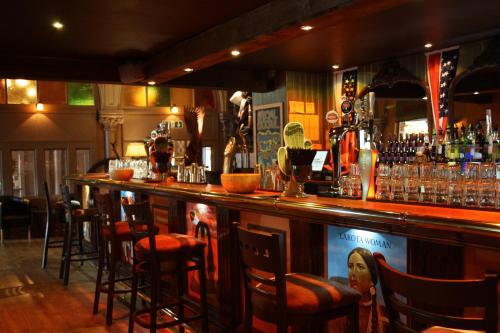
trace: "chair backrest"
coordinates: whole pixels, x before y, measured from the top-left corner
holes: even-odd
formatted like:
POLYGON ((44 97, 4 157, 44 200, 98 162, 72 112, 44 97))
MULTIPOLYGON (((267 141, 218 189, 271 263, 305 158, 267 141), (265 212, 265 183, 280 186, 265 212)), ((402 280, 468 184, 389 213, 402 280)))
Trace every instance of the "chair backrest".
POLYGON ((44 187, 45 199, 46 215, 46 223, 48 223, 50 225, 52 221, 52 206, 50 200, 50 195, 47 182, 45 180, 44 183, 44 187))
POLYGON ((286 266, 285 237, 283 233, 273 233, 257 230, 250 230, 234 223, 238 237, 238 244, 244 276, 246 298, 249 300, 252 292, 276 302, 278 311, 286 309, 286 284, 285 280, 286 266))
POLYGON ((98 211, 99 219, 101 226, 107 226, 112 232, 116 229, 114 224, 115 220, 113 214, 113 204, 111 194, 107 193, 94 193, 94 204, 98 211))
POLYGON ((147 201, 141 202, 129 203, 122 201, 123 208, 125 213, 127 222, 129 223, 132 234, 133 241, 135 242, 143 238, 148 237, 151 251, 155 256, 156 252, 156 245, 155 238, 154 223, 150 209, 149 203, 147 201))
POLYGON ((63 204, 63 205, 65 212, 65 218, 66 222, 70 222, 72 218, 73 207, 71 203, 71 197, 69 187, 66 185, 61 185, 63 184, 60 185, 63 204))
POLYGON ((464 280, 448 280, 419 277, 401 272, 388 265, 383 255, 379 253, 374 253, 374 257, 377 263, 384 300, 388 310, 391 329, 393 333, 418 333, 403 322, 400 315, 404 315, 411 319, 426 325, 468 330, 480 330, 489 333, 497 333, 497 274, 487 274, 484 279, 464 280), (430 307, 445 307, 457 309, 471 307, 484 309, 484 316, 471 318, 452 316, 426 309, 430 307), (404 303, 397 295, 407 298, 404 303))

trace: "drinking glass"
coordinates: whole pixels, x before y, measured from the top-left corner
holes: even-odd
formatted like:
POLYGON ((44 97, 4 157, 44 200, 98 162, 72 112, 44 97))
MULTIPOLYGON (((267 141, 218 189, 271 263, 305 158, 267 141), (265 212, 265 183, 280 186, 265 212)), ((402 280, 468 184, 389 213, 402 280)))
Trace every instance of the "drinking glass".
POLYGON ((478 184, 479 188, 479 206, 486 208, 494 208, 496 205, 496 179, 481 179, 478 184))
POLYGON ((420 202, 429 203, 435 203, 435 192, 436 194, 435 180, 430 178, 423 178, 425 179, 420 179, 420 195, 419 200, 420 202))
POLYGON ((405 195, 404 178, 400 177, 393 177, 391 180, 391 195, 390 199, 393 200, 397 201, 401 201, 405 200, 405 195))
POLYGON ((419 179, 416 177, 411 177, 406 180, 406 190, 405 201, 419 201, 419 179))
POLYGON ((448 182, 448 205, 458 207, 462 205, 462 203, 463 191, 461 182, 452 180, 448 182))
POLYGON ((378 176, 376 180, 376 189, 375 198, 378 200, 390 200, 391 190, 391 179, 388 177, 382 176, 378 176))
POLYGON ((463 186, 463 206, 468 207, 477 207, 479 204, 479 185, 478 181, 469 179, 469 180, 464 181, 463 186))

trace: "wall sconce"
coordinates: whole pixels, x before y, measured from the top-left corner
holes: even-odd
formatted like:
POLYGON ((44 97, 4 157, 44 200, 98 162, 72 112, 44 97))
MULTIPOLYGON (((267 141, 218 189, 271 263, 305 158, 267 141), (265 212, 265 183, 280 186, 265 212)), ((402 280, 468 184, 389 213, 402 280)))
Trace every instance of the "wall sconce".
POLYGON ((172 105, 170 109, 171 113, 177 114, 179 112, 179 108, 174 104, 175 105, 172 105))
POLYGON ((38 101, 35 106, 36 110, 39 111, 43 111, 44 109, 44 104, 39 101, 38 101))

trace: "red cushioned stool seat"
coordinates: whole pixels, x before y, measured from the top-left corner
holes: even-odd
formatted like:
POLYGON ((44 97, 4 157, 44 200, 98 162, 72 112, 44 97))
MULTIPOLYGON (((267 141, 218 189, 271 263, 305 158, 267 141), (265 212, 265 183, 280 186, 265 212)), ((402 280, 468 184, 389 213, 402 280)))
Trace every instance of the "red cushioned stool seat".
MULTIPOLYGON (((205 246, 205 243, 191 236, 181 234, 171 233, 169 234, 155 235, 156 250, 160 255, 164 254, 165 255, 191 251, 196 250, 205 246)), ((142 239, 137 242, 134 249, 138 255, 150 252, 150 243, 148 237, 142 239)))
MULTIPOLYGON (((132 234, 129 223, 125 221, 114 222, 115 232, 115 236, 118 240, 123 241, 132 240, 132 234)), ((112 229, 108 226, 102 226, 102 236, 107 239, 111 238, 112 229)), ((142 225, 143 226, 137 226, 140 232, 146 232, 147 227, 142 225)), ((159 231, 159 227, 155 225, 153 229, 156 235, 159 231)))
MULTIPOLYGON (((354 289, 335 281, 328 280, 320 277, 302 273, 285 274, 286 283, 287 307, 287 311, 292 314, 302 314, 333 310, 358 301, 361 295, 354 289)), ((257 308, 263 311, 274 312, 276 308, 276 302, 257 293, 252 293, 252 304, 257 308)), ((259 283, 256 288, 273 293, 275 288, 259 283)))

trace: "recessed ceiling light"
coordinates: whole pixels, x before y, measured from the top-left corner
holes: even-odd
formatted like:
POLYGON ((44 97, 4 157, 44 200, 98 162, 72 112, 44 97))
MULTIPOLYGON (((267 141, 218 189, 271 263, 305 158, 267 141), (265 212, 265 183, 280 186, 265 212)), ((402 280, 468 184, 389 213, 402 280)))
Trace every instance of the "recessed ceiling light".
POLYGON ((309 25, 304 25, 299 28, 302 28, 300 29, 304 31, 308 31, 312 29, 313 29, 313 27, 309 25))
POLYGON ((431 43, 427 43, 423 45, 425 46, 423 47, 428 48, 430 48, 434 45, 431 43))
POLYGON ((340 65, 332 65, 332 68, 335 69, 335 70, 340 68, 340 65))
POLYGON ((425 96, 421 98, 424 100, 428 100, 428 98, 429 97, 425 96))
POLYGON ((239 56, 241 53, 240 51, 235 49, 236 50, 232 50, 231 53, 231 55, 237 57, 235 56, 239 56))
POLYGON ((154 81, 148 81, 148 85, 152 85, 150 86, 156 85, 156 82, 154 81))
POLYGON ((52 27, 58 30, 62 29, 65 26, 59 21, 55 21, 52 23, 52 27))
POLYGON ((472 94, 477 95, 480 93, 477 91, 476 91, 472 94))
POLYGON ((183 71, 188 72, 192 72, 195 70, 192 68, 188 67, 183 69, 185 70, 183 71))

